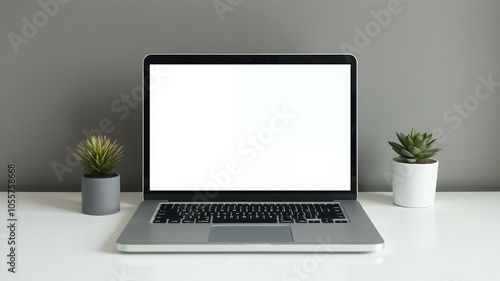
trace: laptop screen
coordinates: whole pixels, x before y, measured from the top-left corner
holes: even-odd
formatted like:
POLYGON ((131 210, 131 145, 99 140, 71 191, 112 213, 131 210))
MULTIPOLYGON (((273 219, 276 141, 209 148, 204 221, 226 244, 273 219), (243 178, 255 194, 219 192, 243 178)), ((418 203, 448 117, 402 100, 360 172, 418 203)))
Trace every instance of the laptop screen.
POLYGON ((352 113, 352 63, 321 64, 295 63, 282 64, 264 63, 237 64, 178 63, 171 64, 155 63, 147 65, 151 77, 159 74, 155 80, 151 79, 148 100, 149 112, 149 191, 351 191, 352 113))

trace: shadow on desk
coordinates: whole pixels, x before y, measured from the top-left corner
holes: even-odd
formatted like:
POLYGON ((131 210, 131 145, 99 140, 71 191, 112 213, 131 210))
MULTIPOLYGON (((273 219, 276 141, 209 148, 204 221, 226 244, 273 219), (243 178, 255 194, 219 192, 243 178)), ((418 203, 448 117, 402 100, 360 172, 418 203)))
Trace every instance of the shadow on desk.
POLYGON ((394 206, 392 193, 387 193, 383 192, 385 193, 364 193, 362 197, 364 201, 369 201, 377 203, 389 205, 394 206))
POLYGON ((120 202, 120 211, 115 214, 104 216, 92 216, 83 214, 82 209, 81 192, 39 192, 34 196, 24 196, 20 192, 18 196, 21 203, 20 206, 29 206, 30 209, 37 210, 43 210, 50 218, 55 216, 74 219, 91 220, 98 222, 109 222, 108 226, 112 229, 102 240, 105 242, 100 251, 111 253, 118 253, 115 242, 118 237, 136 210, 138 205, 142 201, 140 193, 134 194, 121 194, 120 202))
POLYGON ((121 233, 128 223, 135 212, 137 208, 135 207, 127 207, 122 209, 120 212, 122 212, 126 213, 121 219, 119 222, 116 226, 114 230, 109 236, 104 245, 102 246, 101 251, 108 253, 114 253, 112 254, 121 253, 117 249, 116 241, 121 233))
POLYGON ((36 192, 37 196, 29 197, 24 197, 22 192, 19 194, 20 200, 22 203, 34 208, 42 207, 43 210, 62 210, 67 211, 73 213, 82 213, 81 197, 81 193, 76 193, 70 192, 66 193, 54 192, 36 192))
MULTIPOLYGON (((35 200, 30 200, 29 204, 33 206, 41 205, 46 209, 55 209, 64 210, 70 212, 78 213, 82 214, 82 201, 80 192, 70 192, 66 193, 52 192, 39 192, 40 196, 37 196, 35 200), (54 205, 54 199, 58 203, 54 205)), ((139 193, 136 197, 134 194, 134 197, 121 195, 120 202, 121 200, 121 209, 129 207, 134 207, 134 209, 139 205, 142 200, 139 193)))

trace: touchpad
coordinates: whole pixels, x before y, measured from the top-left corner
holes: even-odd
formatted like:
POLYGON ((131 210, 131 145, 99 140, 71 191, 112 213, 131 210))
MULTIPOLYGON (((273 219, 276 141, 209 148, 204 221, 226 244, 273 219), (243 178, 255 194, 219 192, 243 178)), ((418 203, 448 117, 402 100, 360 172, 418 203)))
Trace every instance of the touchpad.
POLYGON ((211 226, 208 240, 209 242, 224 243, 280 243, 293 242, 293 240, 290 226, 284 225, 274 225, 264 226, 258 225, 252 226, 244 225, 240 226, 236 225, 217 225, 215 226, 211 226))

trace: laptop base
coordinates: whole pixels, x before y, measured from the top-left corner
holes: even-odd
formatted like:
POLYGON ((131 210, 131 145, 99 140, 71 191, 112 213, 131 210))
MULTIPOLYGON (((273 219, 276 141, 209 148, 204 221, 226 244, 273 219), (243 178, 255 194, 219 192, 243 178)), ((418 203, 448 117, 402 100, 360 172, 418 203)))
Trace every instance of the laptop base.
POLYGON ((124 252, 368 252, 382 250, 384 246, 384 241, 369 219, 362 207, 357 201, 345 200, 337 201, 342 205, 351 223, 335 224, 246 224, 232 224, 229 229, 223 229, 229 225, 213 224, 155 224, 150 222, 159 204, 165 201, 155 200, 142 202, 132 218, 117 240, 117 250, 124 252), (249 231, 254 235, 260 235, 261 237, 251 237, 249 231), (267 226, 269 231, 265 231, 267 226))

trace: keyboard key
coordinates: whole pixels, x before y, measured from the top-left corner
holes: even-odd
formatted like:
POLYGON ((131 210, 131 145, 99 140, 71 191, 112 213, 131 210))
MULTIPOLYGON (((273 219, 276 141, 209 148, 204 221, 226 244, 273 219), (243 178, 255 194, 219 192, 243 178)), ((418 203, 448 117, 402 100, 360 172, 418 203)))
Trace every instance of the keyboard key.
POLYGON ((302 214, 306 219, 310 219, 313 218, 313 215, 309 212, 305 212, 302 214))
POLYGON ((265 219, 231 219, 217 218, 213 218, 212 223, 277 223, 277 221, 274 217, 274 219, 269 218, 265 219))

